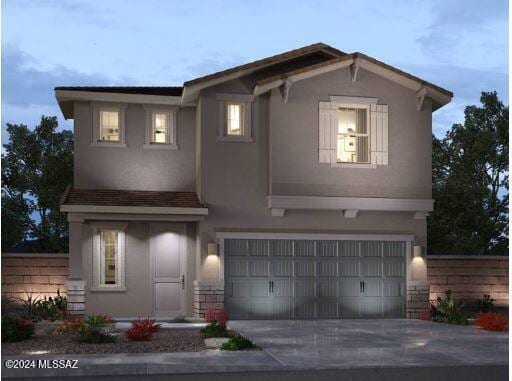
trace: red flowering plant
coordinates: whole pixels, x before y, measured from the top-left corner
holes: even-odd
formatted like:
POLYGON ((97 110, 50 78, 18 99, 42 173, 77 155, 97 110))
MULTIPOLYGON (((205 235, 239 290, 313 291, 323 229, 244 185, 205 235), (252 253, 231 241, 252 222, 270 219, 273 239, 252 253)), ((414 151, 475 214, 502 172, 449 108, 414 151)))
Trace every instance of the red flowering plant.
POLYGON ((217 310, 215 309, 209 309, 205 311, 205 320, 208 324, 207 326, 201 329, 201 332, 205 338, 222 337, 229 337, 229 332, 226 328, 226 324, 229 317, 229 314, 227 309, 222 308, 217 310))
POLYGON ((485 330, 492 331, 508 331, 508 324, 509 324, 507 315, 493 312, 482 312, 477 315, 475 321, 475 325, 485 330))
POLYGON ((126 337, 130 340, 135 341, 147 341, 151 339, 154 333, 156 333, 160 328, 160 324, 156 324, 156 320, 148 318, 144 319, 140 318, 137 320, 132 321, 131 326, 125 333, 126 337))
POLYGON ((430 309, 425 309, 421 310, 419 317, 420 320, 431 321, 432 319, 432 313, 430 309))

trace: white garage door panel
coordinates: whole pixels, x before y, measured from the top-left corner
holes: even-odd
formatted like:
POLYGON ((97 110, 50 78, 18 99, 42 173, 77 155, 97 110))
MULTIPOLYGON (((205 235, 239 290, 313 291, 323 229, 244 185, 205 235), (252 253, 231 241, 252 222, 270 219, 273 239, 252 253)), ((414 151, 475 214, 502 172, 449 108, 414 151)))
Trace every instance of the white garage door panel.
POLYGON ((405 317, 405 241, 356 241, 318 240, 242 239, 224 239, 225 274, 226 288, 226 303, 233 319, 299 319, 328 318, 362 318, 405 317))

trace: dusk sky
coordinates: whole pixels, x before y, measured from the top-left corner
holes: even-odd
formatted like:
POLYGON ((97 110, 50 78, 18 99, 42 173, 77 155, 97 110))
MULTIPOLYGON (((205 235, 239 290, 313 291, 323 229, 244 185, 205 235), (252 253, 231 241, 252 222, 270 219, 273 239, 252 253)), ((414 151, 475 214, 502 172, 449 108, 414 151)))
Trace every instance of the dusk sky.
POLYGON ((41 115, 57 115, 62 127, 72 128, 72 121, 64 122, 54 97, 53 88, 59 85, 141 85, 164 86, 182 85, 183 81, 316 42, 324 42, 346 52, 359 51, 453 91, 455 96, 451 104, 434 113, 434 131, 439 137, 454 123, 463 121, 463 113, 465 105, 478 103, 481 91, 497 90, 501 99, 508 105, 508 6, 506 0, 464 0, 325 1, 175 1, 151 0, 139 1, 105 0, 90 1, 68 0, 3 0, 2 7, 2 137, 6 123, 22 123, 32 127, 39 121, 41 115))

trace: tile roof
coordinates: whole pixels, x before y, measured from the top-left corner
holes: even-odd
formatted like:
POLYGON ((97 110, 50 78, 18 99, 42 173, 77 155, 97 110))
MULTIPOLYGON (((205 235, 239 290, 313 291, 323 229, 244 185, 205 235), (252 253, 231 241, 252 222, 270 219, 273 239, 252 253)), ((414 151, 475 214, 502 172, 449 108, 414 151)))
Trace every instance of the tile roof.
POLYGON ((166 207, 189 208, 206 208, 200 202, 195 192, 152 191, 113 190, 104 190, 82 189, 68 188, 62 196, 61 205, 84 205, 107 206, 128 206, 151 207, 166 207))
POLYGON ((159 87, 137 86, 60 86, 53 89, 56 90, 81 91, 111 93, 134 94, 149 95, 172 96, 181 96, 183 91, 183 87, 159 87))
POLYGON ((255 61, 231 68, 184 82, 184 87, 192 85, 228 75, 238 71, 257 68, 300 56, 313 52, 322 50, 326 51, 335 56, 345 55, 345 53, 326 44, 322 43, 316 43, 311 45, 292 50, 279 54, 255 61))

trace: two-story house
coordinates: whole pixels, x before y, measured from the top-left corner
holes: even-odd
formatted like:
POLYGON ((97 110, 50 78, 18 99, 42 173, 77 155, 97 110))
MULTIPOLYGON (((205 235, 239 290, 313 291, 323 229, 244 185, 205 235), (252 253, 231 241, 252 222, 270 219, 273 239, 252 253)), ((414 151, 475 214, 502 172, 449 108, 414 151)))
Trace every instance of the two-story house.
POLYGON ((346 54, 321 42, 185 82, 182 87, 56 87, 55 94, 65 118, 74 120, 74 182, 62 197, 61 210, 67 212, 70 225, 69 304, 74 313, 107 313, 119 318, 143 316, 169 317, 178 315, 201 316, 207 308, 228 307, 232 319, 270 318, 275 319, 386 317, 416 317, 419 308, 428 307, 425 254, 427 230, 425 215, 433 209, 431 170, 432 112, 449 103, 453 93, 361 53, 346 54))

